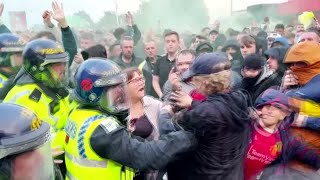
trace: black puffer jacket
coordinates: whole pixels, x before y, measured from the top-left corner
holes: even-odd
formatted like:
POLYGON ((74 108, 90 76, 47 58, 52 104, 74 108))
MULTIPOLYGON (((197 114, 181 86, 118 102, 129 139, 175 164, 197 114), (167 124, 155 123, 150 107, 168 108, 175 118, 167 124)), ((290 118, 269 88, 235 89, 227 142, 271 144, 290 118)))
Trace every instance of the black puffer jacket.
POLYGON ((179 124, 188 131, 194 132, 198 142, 198 146, 195 151, 185 155, 180 161, 177 161, 169 165, 167 169, 169 180, 228 180, 243 179, 243 160, 249 137, 249 125, 250 121, 248 115, 247 109, 246 96, 240 92, 233 92, 229 93, 219 93, 210 95, 207 100, 197 105, 193 104, 192 110, 185 113, 179 124))

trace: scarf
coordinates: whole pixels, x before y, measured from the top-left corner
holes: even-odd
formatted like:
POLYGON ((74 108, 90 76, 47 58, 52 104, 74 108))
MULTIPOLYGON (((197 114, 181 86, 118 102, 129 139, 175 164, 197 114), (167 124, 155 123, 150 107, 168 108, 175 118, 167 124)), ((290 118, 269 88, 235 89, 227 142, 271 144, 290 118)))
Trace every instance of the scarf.
POLYGON ((312 78, 319 74, 320 74, 320 62, 317 62, 317 63, 310 65, 306 67, 301 67, 293 66, 289 68, 293 71, 293 74, 297 76, 299 85, 304 85, 308 83, 312 78))

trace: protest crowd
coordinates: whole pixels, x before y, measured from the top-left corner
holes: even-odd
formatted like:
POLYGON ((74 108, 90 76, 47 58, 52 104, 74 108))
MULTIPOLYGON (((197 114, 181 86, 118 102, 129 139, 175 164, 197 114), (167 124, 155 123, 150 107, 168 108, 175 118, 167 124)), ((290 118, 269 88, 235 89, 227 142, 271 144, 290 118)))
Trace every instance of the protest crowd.
MULTIPOLYGON (((141 32, 130 11, 126 15, 126 27, 120 27, 102 35, 91 31, 78 31, 68 25, 62 6, 53 0, 52 9, 43 11, 42 18, 46 30, 39 32, 12 32, 5 23, 0 25, 0 180, 45 180, 49 179, 86 180, 94 179, 123 180, 261 180, 287 179, 294 180, 320 180, 320 25, 315 16, 310 19, 310 23, 284 24, 271 25, 269 17, 265 17, 260 26, 246 28, 241 31, 230 28, 225 32, 220 29, 220 22, 216 21, 212 27, 199 27, 202 31, 186 35, 170 29, 155 33, 141 32)), ((0 18, 4 12, 5 4, 0 4, 0 18)))

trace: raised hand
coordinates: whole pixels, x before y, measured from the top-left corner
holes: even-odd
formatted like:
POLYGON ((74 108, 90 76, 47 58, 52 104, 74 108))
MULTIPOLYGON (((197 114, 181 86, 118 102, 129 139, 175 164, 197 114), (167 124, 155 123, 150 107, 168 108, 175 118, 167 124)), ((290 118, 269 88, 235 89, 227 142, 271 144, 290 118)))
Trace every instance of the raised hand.
POLYGON ((68 27, 64 13, 63 9, 63 5, 59 6, 59 4, 55 1, 53 1, 52 4, 52 11, 50 13, 53 19, 55 19, 59 24, 62 28, 64 28, 68 27))
POLYGON ((4 8, 4 4, 2 3, 0 3, 0 16, 1 18, 4 8))
POLYGON ((130 11, 128 11, 128 13, 126 15, 126 19, 127 25, 132 26, 134 24, 133 21, 133 17, 130 11))
POLYGON ((46 25, 49 27, 53 27, 53 24, 51 20, 51 15, 49 11, 47 10, 45 11, 44 11, 42 15, 43 21, 45 24, 46 25))
POLYGON ((219 30, 220 26, 220 21, 216 20, 213 24, 213 29, 215 30, 219 30))

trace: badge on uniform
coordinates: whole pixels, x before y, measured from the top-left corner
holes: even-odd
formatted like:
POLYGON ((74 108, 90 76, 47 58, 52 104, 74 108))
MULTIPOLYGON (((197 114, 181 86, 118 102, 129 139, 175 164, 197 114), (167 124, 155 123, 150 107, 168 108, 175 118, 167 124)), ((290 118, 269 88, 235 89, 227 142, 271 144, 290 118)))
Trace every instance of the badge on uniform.
POLYGON ((115 122, 112 120, 108 119, 103 121, 102 121, 100 125, 101 125, 101 127, 107 132, 105 133, 109 133, 113 131, 119 127, 119 125, 115 122))
POLYGON ((29 99, 30 99, 36 102, 39 102, 40 99, 42 94, 41 91, 37 90, 39 89, 34 89, 32 93, 30 94, 29 99))

